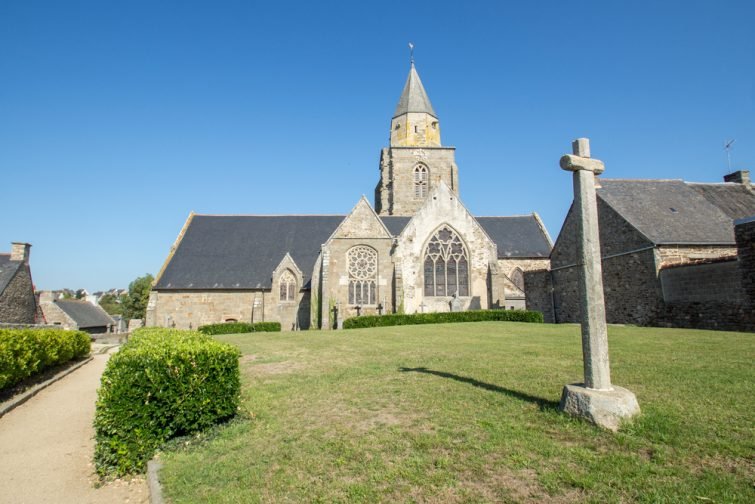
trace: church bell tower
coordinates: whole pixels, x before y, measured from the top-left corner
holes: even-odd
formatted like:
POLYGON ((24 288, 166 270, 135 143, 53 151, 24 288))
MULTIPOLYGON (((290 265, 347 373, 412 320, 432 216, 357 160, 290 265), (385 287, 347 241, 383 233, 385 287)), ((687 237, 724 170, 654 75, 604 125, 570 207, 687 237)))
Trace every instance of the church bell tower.
POLYGON ((391 122, 390 139, 390 147, 381 149, 380 164, 380 179, 375 190, 375 208, 378 215, 412 215, 418 210, 433 187, 443 180, 454 193, 458 195, 458 171, 455 161, 455 148, 442 146, 440 134, 440 123, 418 74, 412 58, 409 74, 391 122))

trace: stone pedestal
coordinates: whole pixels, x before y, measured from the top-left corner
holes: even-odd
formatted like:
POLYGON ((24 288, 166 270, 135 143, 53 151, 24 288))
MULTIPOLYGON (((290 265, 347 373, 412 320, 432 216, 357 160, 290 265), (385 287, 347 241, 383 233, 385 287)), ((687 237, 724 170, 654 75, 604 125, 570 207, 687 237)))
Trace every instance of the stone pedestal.
POLYGON ((635 396, 631 391, 615 385, 609 390, 598 390, 586 388, 583 383, 567 385, 564 387, 560 404, 560 409, 569 414, 581 417, 598 426, 616 432, 623 421, 631 418, 640 413, 640 408, 635 396))

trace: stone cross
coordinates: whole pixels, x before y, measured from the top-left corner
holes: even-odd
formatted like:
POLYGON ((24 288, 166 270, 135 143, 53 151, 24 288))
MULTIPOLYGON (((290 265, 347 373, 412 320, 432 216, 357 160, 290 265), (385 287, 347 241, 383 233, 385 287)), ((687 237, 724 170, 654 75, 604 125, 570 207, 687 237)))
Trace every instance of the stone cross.
POLYGON ((590 157, 589 139, 581 138, 572 142, 573 154, 563 156, 560 161, 561 169, 573 172, 574 202, 573 210, 577 218, 577 240, 579 275, 579 293, 582 319, 581 325, 584 373, 584 383, 565 385, 559 407, 567 413, 584 418, 600 426, 614 431, 618 429, 622 421, 639 414, 640 410, 635 395, 627 389, 611 384, 603 287, 598 218, 594 176, 604 171, 604 163, 590 157))
POLYGON ((581 325, 584 368, 584 383, 587 388, 602 390, 610 390, 611 386, 604 298, 596 196, 594 178, 604 171, 604 165, 601 161, 590 158, 589 138, 579 138, 572 143, 573 155, 566 155, 561 158, 560 165, 562 169, 573 172, 574 202, 574 210, 577 216, 577 243, 579 271, 579 290, 582 319, 581 325))

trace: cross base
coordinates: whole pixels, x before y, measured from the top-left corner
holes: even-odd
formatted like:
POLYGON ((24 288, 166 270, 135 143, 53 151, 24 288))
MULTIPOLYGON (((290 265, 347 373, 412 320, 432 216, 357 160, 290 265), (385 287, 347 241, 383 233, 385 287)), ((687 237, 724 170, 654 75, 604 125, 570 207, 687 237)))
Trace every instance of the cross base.
POLYGON ((583 383, 567 385, 564 387, 560 404, 560 409, 568 414, 582 418, 600 427, 616 432, 622 423, 639 414, 640 410, 636 397, 631 391, 614 385, 610 390, 599 390, 586 388, 583 383))

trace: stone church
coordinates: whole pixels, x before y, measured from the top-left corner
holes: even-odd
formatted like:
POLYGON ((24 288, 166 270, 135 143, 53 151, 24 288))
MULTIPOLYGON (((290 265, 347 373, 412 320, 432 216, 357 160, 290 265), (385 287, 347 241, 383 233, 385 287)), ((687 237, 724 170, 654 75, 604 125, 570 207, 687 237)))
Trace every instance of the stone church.
POLYGON ((460 200, 458 167, 455 162, 455 148, 442 145, 439 120, 413 63, 390 124, 390 144, 380 152, 380 176, 375 192, 375 206, 362 196, 348 215, 189 215, 155 281, 147 307, 146 325, 186 328, 227 321, 280 321, 283 330, 338 327, 345 318, 369 314, 432 312, 449 311, 455 297, 464 309, 525 308, 524 271, 548 269, 552 242, 538 214, 502 217, 474 217, 460 200))

